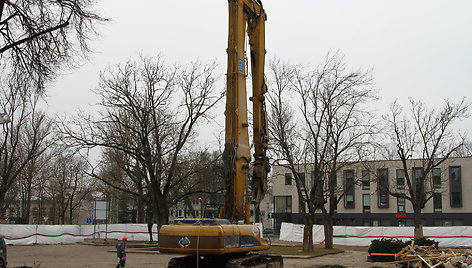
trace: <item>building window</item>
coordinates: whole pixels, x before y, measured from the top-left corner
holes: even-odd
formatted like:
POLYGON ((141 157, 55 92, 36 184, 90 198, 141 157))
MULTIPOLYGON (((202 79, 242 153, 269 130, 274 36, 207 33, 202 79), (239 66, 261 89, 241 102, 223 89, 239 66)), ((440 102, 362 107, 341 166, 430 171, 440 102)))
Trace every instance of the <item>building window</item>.
POLYGON ((413 167, 412 172, 413 176, 412 181, 414 189, 415 192, 418 193, 423 194, 424 192, 424 186, 423 171, 423 167, 413 167))
POLYGON ((405 189, 405 173, 404 169, 396 169, 396 185, 397 189, 405 189))
POLYGON ((439 168, 434 168, 432 169, 433 187, 437 189, 440 188, 441 188, 441 183, 442 185, 441 178, 441 169, 439 168))
POLYGON ((364 194, 362 195, 363 199, 363 212, 366 213, 370 213, 371 211, 371 198, 370 194, 364 194))
POLYGON ((398 197, 397 200, 397 212, 400 213, 404 213, 406 212, 405 203, 405 198, 398 197))
POLYGON ((388 208, 389 206, 389 196, 388 189, 389 185, 388 180, 388 169, 386 168, 382 168, 377 170, 378 182, 377 188, 378 200, 378 207, 381 208, 388 208))
POLYGON ((290 173, 285 173, 285 185, 292 185, 292 174, 290 173))
POLYGON ((449 167, 450 195, 450 206, 453 207, 462 207, 462 195, 461 174, 461 167, 459 166, 451 166, 452 167, 449 167))
POLYGON ((320 178, 316 178, 315 176, 315 172, 313 171, 312 170, 311 176, 311 180, 313 184, 312 187, 315 188, 311 190, 314 191, 315 195, 315 198, 316 202, 322 202, 323 198, 323 186, 322 182, 323 182, 320 178))
POLYGON ((442 193, 434 193, 433 196, 433 206, 434 212, 442 212, 442 193))
POLYGON ((354 199, 355 193, 355 185, 354 170, 345 170, 343 171, 344 185, 344 194, 345 192, 344 201, 344 207, 347 208, 355 208, 355 197, 354 199))
POLYGON ((370 190, 370 174, 368 170, 362 170, 362 189, 365 190, 370 190))
POLYGON ((305 173, 301 172, 303 173, 297 173, 298 177, 300 181, 299 180, 300 185, 298 186, 300 186, 300 190, 303 191, 305 190, 305 173))
POLYGON ((275 213, 291 213, 292 211, 292 196, 274 196, 275 209, 275 213))
POLYGON ((41 215, 40 213, 41 217, 43 217, 47 215, 47 213, 46 208, 42 207, 40 211, 41 211, 41 215))

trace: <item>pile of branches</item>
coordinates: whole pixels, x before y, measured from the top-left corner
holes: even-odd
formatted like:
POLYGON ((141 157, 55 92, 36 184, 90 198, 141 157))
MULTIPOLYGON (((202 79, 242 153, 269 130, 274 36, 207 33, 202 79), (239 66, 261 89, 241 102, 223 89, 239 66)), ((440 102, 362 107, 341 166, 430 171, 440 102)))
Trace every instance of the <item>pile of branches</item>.
POLYGON ((437 267, 445 268, 472 267, 472 250, 467 250, 462 252, 450 250, 441 251, 436 249, 436 245, 428 246, 416 246, 413 240, 412 242, 397 253, 371 253, 372 256, 391 256, 395 257, 395 262, 388 262, 391 264, 395 264, 410 268, 424 267, 429 268, 439 268, 437 267))

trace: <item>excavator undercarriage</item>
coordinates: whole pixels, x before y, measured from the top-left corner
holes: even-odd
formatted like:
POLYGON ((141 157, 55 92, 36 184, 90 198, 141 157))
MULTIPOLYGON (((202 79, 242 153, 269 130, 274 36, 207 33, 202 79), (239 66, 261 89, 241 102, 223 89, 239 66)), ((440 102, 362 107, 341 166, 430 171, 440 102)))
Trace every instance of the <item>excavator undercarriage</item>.
POLYGON ((198 267, 204 268, 205 267, 211 268, 215 267, 234 268, 260 268, 264 267, 271 268, 278 268, 283 267, 283 260, 281 256, 262 254, 246 254, 235 254, 211 256, 204 256, 204 257, 193 255, 189 255, 182 257, 173 258, 169 263, 168 268, 192 268, 197 267, 197 259, 200 260, 198 267))

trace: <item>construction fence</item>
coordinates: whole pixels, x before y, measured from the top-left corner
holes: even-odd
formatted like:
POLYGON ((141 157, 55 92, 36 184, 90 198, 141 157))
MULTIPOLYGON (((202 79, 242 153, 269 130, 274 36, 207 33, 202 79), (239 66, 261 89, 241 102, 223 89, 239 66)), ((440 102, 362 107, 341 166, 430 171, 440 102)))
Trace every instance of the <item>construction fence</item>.
MULTIPOLYGON (((372 240, 384 238, 393 238, 407 241, 414 238, 414 227, 379 227, 339 226, 334 226, 334 230, 333 241, 335 245, 358 246, 369 246, 372 240)), ((438 241, 441 247, 472 247, 472 226, 450 226, 446 227, 423 227, 424 237, 438 241)), ((281 227, 279 240, 283 241, 298 242, 303 242, 304 225, 288 223, 283 222, 281 227)), ((324 243, 324 229, 323 225, 315 225, 313 228, 313 241, 320 244, 324 243)))
MULTIPOLYGON (((147 224, 119 224, 79 225, 24 225, 0 224, 0 235, 4 237, 7 244, 18 245, 45 244, 76 243, 81 242, 86 238, 97 238, 120 239, 125 236, 130 240, 141 241, 149 241, 149 236, 147 224)), ((155 223, 152 230, 154 241, 157 241, 157 226, 155 223)))
MULTIPOLYGON (((147 224, 125 224, 75 225, 24 225, 0 224, 0 235, 4 237, 7 243, 15 245, 48 244, 73 243, 81 242, 86 238, 98 238, 119 239, 125 236, 132 241, 149 241, 149 237, 147 224)), ((334 226, 334 244, 338 245, 357 246, 370 246, 371 240, 383 238, 397 238, 405 241, 413 239, 414 227, 367 227, 345 226, 334 226)), ((424 233, 425 237, 439 241, 441 247, 472 247, 472 226, 453 226, 449 227, 424 227, 424 233)), ((298 242, 303 242, 303 225, 288 223, 283 222, 281 227, 279 240, 283 241, 298 242)), ((324 243, 324 229, 322 225, 315 225, 313 228, 313 237, 314 243, 324 243)), ((155 223, 152 230, 153 236, 153 240, 157 242, 157 226, 155 223)))

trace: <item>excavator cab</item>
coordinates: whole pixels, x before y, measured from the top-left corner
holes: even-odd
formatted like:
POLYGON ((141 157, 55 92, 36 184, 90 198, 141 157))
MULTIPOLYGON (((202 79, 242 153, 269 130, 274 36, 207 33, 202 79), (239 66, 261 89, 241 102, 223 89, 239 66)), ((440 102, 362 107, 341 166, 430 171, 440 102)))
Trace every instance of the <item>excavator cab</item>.
POLYGON ((202 218, 215 219, 221 219, 223 218, 223 214, 224 206, 221 204, 205 204, 203 205, 202 206, 202 210, 201 212, 202 218))

